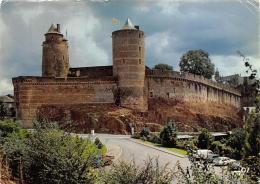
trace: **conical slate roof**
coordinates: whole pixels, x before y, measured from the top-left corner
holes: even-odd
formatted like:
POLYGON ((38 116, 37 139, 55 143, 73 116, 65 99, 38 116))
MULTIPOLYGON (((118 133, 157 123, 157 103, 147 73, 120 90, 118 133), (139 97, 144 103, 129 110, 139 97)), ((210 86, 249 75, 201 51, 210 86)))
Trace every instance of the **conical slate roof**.
POLYGON ((56 25, 54 24, 52 24, 49 29, 47 33, 59 33, 60 35, 60 33, 56 25))
POLYGON ((127 18, 126 22, 125 23, 125 24, 122 29, 136 29, 134 25, 131 21, 130 18, 127 18))

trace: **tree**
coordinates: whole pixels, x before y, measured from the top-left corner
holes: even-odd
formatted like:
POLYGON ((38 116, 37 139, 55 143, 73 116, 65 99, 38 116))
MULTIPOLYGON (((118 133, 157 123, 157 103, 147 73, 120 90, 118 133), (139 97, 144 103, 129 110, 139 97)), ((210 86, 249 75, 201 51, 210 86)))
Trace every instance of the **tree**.
POLYGON ((160 133, 160 138, 162 142, 162 144, 163 146, 172 147, 176 146, 177 142, 177 129, 175 125, 172 121, 171 121, 166 124, 166 125, 160 133))
POLYGON ((230 136, 227 141, 227 144, 225 145, 232 147, 230 148, 234 149, 233 156, 234 158, 239 159, 243 156, 245 152, 245 148, 247 137, 247 133, 245 129, 239 128, 240 129, 235 129, 230 136))
POLYGON ((205 77, 206 78, 211 79, 214 74, 214 65, 211 61, 208 53, 200 49, 201 50, 191 50, 186 53, 181 57, 179 65, 182 72, 187 72, 192 73, 197 75, 201 75, 205 77))
POLYGON ((165 70, 169 70, 172 71, 173 69, 173 67, 167 64, 161 63, 156 65, 155 65, 153 69, 165 70))
POLYGON ((208 149, 211 145, 211 144, 214 140, 214 138, 210 132, 206 129, 202 129, 202 130, 198 137, 198 148, 203 149, 208 149))
POLYGON ((221 79, 220 74, 218 70, 218 68, 215 72, 215 73, 214 77, 217 82, 221 82, 221 79))
POLYGON ((4 119, 7 114, 7 110, 3 102, 0 102, 0 119, 4 119))
POLYGON ((259 113, 252 127, 251 131, 249 135, 248 141, 250 146, 251 152, 251 154, 255 156, 259 156, 260 152, 260 116, 259 113))

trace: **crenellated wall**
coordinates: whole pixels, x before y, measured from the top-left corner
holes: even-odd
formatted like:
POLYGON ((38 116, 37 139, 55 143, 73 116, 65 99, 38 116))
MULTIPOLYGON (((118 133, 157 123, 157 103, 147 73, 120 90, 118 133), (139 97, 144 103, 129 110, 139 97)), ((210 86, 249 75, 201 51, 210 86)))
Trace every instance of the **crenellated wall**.
POLYGON ((206 79, 204 77, 192 74, 187 73, 183 73, 172 71, 150 70, 146 70, 146 88, 149 98, 161 97, 171 99, 178 99, 184 101, 200 103, 212 102, 230 105, 240 109, 241 92, 234 88, 214 82, 214 81, 206 79))
POLYGON ((116 83, 112 77, 103 78, 92 80, 85 78, 69 78, 65 79, 63 78, 41 77, 18 77, 13 79, 15 100, 16 104, 17 112, 17 118, 22 121, 24 127, 32 127, 32 122, 36 117, 37 112, 38 108, 44 105, 71 105, 75 104, 110 103, 114 103, 113 88, 116 88, 116 83))

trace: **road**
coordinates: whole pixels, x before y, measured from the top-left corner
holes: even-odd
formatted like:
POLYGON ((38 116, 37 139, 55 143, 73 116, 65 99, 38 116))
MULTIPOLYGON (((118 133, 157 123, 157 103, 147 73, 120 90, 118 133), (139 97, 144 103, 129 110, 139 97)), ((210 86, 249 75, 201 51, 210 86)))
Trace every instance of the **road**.
POLYGON ((183 168, 187 168, 188 165, 189 167, 189 162, 188 158, 181 158, 177 156, 160 151, 143 145, 137 143, 132 141, 131 140, 130 136, 126 135, 120 135, 100 134, 95 134, 95 136, 99 138, 104 144, 109 145, 116 145, 120 147, 122 151, 122 153, 118 160, 119 161, 130 161, 134 160, 136 164, 141 165, 143 164, 145 160, 150 157, 153 158, 158 158, 159 164, 162 166, 169 163, 169 167, 173 168, 177 164, 175 163, 179 162, 183 168))

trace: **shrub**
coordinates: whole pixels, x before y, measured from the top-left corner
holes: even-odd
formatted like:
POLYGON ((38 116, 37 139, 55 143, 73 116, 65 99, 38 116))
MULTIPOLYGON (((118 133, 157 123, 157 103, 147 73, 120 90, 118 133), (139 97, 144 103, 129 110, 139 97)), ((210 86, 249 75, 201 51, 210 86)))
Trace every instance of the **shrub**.
POLYGON ((150 133, 150 130, 147 128, 143 128, 140 133, 140 137, 146 137, 147 138, 150 133))
POLYGON ((107 151, 107 149, 105 145, 101 142, 99 138, 96 138, 94 142, 97 147, 100 151, 103 156, 105 156, 105 155, 107 151))
POLYGON ((88 139, 84 140, 78 137, 73 137, 69 134, 57 129, 54 129, 55 125, 37 125, 35 132, 31 133, 28 138, 23 139, 11 138, 4 145, 4 150, 10 163, 14 172, 16 171, 19 166, 19 160, 22 159, 26 183, 35 183, 39 184, 48 183, 69 183, 73 184, 80 183, 92 183, 92 179, 89 175, 89 171, 96 166, 99 153, 100 152, 95 145, 88 139), (46 127, 40 129, 38 127, 46 127), (47 127, 51 127, 53 128, 45 128, 47 127))
POLYGON ((260 153, 260 115, 258 115, 254 123, 253 124, 252 128, 249 134, 248 142, 250 146, 251 151, 251 155, 256 156, 258 156, 260 153))
POLYGON ((133 161, 129 163, 125 162, 119 162, 119 163, 112 166, 110 170, 105 173, 107 174, 103 174, 102 182, 100 183, 111 184, 164 184, 168 184, 172 183, 174 173, 173 171, 168 169, 167 166, 161 167, 159 165, 158 159, 153 160, 155 159, 148 158, 145 162, 142 167, 138 167, 133 161))
POLYGON ((136 139, 140 139, 141 138, 140 133, 135 133, 130 137, 136 139))
POLYGON ((233 150, 233 157, 237 159, 241 159, 242 157, 245 153, 245 149, 244 149, 246 142, 247 138, 247 134, 246 130, 239 128, 241 129, 235 129, 228 139, 226 145, 231 147, 233 150))
POLYGON ((161 140, 159 136, 156 134, 152 133, 151 132, 147 138, 148 141, 156 144, 161 144, 161 140))
POLYGON ((210 147, 211 150, 214 150, 212 151, 221 155, 225 154, 224 153, 224 147, 226 146, 219 141, 213 141, 210 147))
POLYGON ((211 145, 211 144, 214 140, 214 138, 210 132, 206 129, 202 129, 202 130, 198 137, 198 142, 197 144, 198 148, 203 149, 208 149, 211 145))
POLYGON ((177 142, 177 130, 175 126, 172 122, 167 123, 166 125, 160 133, 160 138, 163 146, 172 147, 176 146, 177 142))
POLYGON ((24 129, 21 128, 20 125, 12 120, 3 120, 5 121, 0 121, 0 144, 2 144, 4 143, 6 138, 10 136, 14 137, 16 136, 22 138, 28 136, 28 132, 24 129))

